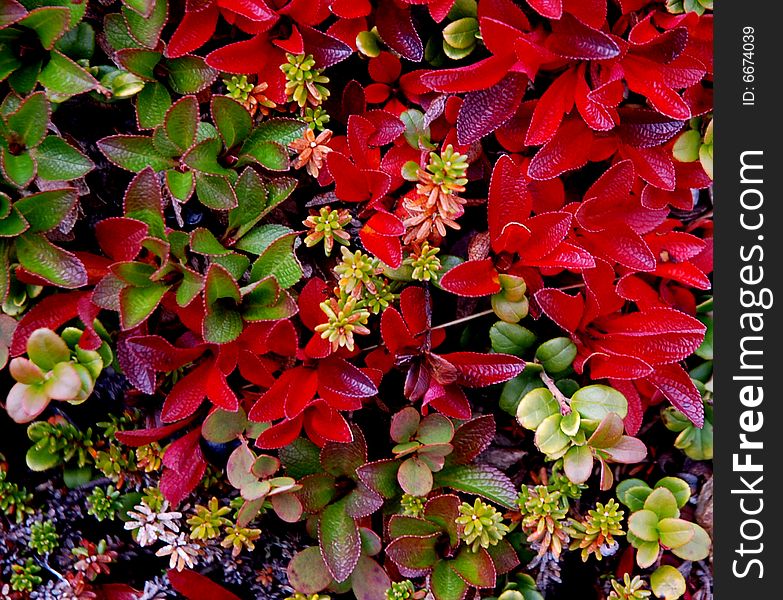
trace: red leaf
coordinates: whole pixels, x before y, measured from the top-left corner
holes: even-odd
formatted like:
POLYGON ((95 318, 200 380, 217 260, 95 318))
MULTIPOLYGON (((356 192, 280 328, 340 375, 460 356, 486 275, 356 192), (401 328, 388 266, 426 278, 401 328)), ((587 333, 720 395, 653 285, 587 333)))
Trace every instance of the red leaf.
POLYGON ((528 4, 537 12, 544 17, 552 19, 561 19, 563 8, 563 0, 527 0, 528 4))
POLYGON ((689 418, 700 429, 704 423, 704 410, 701 395, 686 371, 679 364, 669 364, 656 367, 653 373, 647 379, 679 410, 689 418))
POLYGON ((580 118, 574 118, 565 120, 554 137, 539 150, 530 162, 528 173, 533 179, 544 180, 551 179, 567 171, 583 167, 588 161, 592 145, 593 135, 580 118))
POLYGON ((190 569, 185 569, 181 571, 171 569, 167 571, 168 579, 174 589, 189 600, 239 600, 239 597, 224 588, 210 579, 190 569))
POLYGON ((546 90, 537 102, 525 141, 528 146, 541 145, 549 141, 555 134, 563 119, 565 113, 570 112, 573 107, 577 80, 577 71, 572 68, 560 75, 546 90))
POLYGON ((367 250, 391 268, 396 269, 401 265, 402 259, 402 246, 399 238, 381 234, 370 228, 367 223, 359 232, 360 239, 367 250))
POLYGON ((443 355, 441 357, 456 367, 459 373, 457 381, 462 385, 469 387, 484 387, 509 380, 522 372, 526 363, 521 359, 511 355, 496 353, 486 354, 471 352, 457 352, 443 355))
POLYGON ((584 300, 581 295, 571 296, 560 290, 549 288, 545 288, 537 292, 534 297, 543 312, 559 326, 569 333, 573 334, 579 326, 584 310, 584 300))
POLYGON ((332 66, 350 57, 353 52, 352 48, 340 40, 332 36, 307 26, 300 25, 299 28, 304 45, 308 53, 312 54, 319 68, 324 68, 332 66))
POLYGON ((159 487, 165 498, 174 506, 178 505, 184 498, 199 485, 206 469, 206 464, 200 447, 201 429, 195 429, 176 441, 172 442, 166 450, 163 459, 163 463, 166 467, 161 477, 159 487))
POLYGON ((392 1, 378 3, 376 10, 375 21, 379 36, 388 46, 408 60, 418 63, 423 58, 424 48, 421 40, 413 25, 409 7, 403 7, 392 1))
POLYGON ((506 77, 488 89, 472 92, 467 94, 460 110, 457 122, 457 134, 458 142, 462 145, 468 145, 496 130, 514 114, 522 100, 527 84, 527 76, 517 73, 509 73, 506 77))
POLYGON ((478 297, 494 294, 501 290, 497 272, 491 259, 469 260, 454 267, 445 273, 441 279, 440 284, 444 289, 459 296, 478 297))
POLYGON ((70 292, 50 295, 37 302, 20 320, 13 334, 10 349, 11 356, 19 356, 25 352, 28 338, 36 329, 45 328, 56 330, 64 324, 78 316, 79 302, 84 298, 88 298, 89 292, 70 292))
POLYGON ((262 34, 249 39, 223 46, 211 52, 206 58, 207 64, 211 67, 225 72, 246 74, 261 73, 266 65, 269 58, 273 57, 280 50, 274 51, 266 35, 262 34))
POLYGON ((640 430, 644 414, 644 407, 639 393, 635 386, 630 381, 618 380, 610 380, 611 386, 618 390, 625 396, 628 406, 628 411, 624 420, 625 430, 628 435, 635 436, 640 430))
POLYGON ((364 398, 370 397, 378 393, 377 388, 371 379, 358 368, 343 359, 335 357, 331 357, 320 361, 318 368, 318 390, 322 398, 329 401, 331 397, 364 398))
POLYGON ((171 38, 165 52, 166 56, 173 58, 181 56, 199 48, 208 41, 214 32, 216 27, 219 13, 217 3, 210 3, 202 11, 186 11, 180 23, 171 38))
POLYGON ((134 359, 138 361, 145 366, 159 372, 170 372, 180 368, 200 357, 206 349, 206 345, 202 344, 187 348, 175 347, 162 337, 155 335, 128 337, 127 344, 133 348, 134 359))
POLYGON ((433 90, 445 93, 462 93, 486 89, 494 85, 506 76, 514 61, 513 57, 500 57, 492 56, 485 59, 464 67, 432 71, 426 73, 421 76, 422 82, 433 90))
POLYGON ((565 14, 559 21, 552 22, 552 34, 547 38, 546 47, 551 51, 565 58, 571 59, 594 60, 604 60, 616 57, 620 54, 620 49, 616 42, 608 35, 598 30, 585 25, 569 14, 565 14))
POLYGON ((270 427, 262 432, 256 440, 256 446, 266 449, 280 448, 291 444, 299 435, 301 431, 304 416, 300 414, 299 416, 291 420, 284 420, 270 427))
POLYGON ((116 217, 103 220, 96 224, 95 231, 96 238, 102 250, 110 257, 116 261, 133 261, 141 250, 141 243, 148 233, 148 226, 141 221, 120 217, 116 217))
POLYGON ((205 362, 186 375, 173 386, 164 403, 162 410, 161 417, 164 422, 173 422, 190 416, 197 410, 205 398, 208 373, 211 368, 210 362, 205 362))
POLYGON ((488 219, 489 231, 492 247, 495 252, 500 252, 508 248, 510 244, 517 236, 528 233, 522 224, 528 217, 532 206, 532 198, 527 186, 527 177, 520 167, 507 155, 503 155, 498 160, 493 170, 490 183, 488 203, 488 219))
POLYGON ((490 415, 483 415, 465 423, 457 429, 451 442, 454 449, 449 459, 456 464, 467 464, 471 462, 490 445, 494 438, 496 429, 494 417, 490 415))
POLYGON ((124 444, 131 447, 140 447, 160 440, 185 427, 190 421, 180 422, 164 426, 146 429, 117 431, 114 437, 119 441, 124 444))

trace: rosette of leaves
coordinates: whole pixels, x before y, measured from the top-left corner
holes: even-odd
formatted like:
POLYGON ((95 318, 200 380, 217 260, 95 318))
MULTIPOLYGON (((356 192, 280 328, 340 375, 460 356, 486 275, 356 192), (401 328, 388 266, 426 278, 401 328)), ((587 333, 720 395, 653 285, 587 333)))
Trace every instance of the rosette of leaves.
POLYGON ((428 576, 430 590, 436 600, 457 600, 465 597, 470 590, 494 588, 497 582, 497 576, 509 572, 519 563, 516 551, 504 538, 488 548, 478 547, 475 552, 460 540, 458 522, 461 499, 454 495, 446 494, 433 497, 426 504, 421 518, 394 514, 389 521, 387 530, 391 541, 386 549, 386 556, 395 563, 403 576, 408 577, 428 576))
POLYGON ((23 98, 14 94, 7 95, 0 106, 0 155, 3 178, 14 187, 25 188, 37 177, 44 181, 70 181, 84 176, 93 168, 93 164, 85 155, 56 135, 47 133, 50 127, 51 105, 43 92, 37 92, 23 98))
POLYGON ((628 464, 639 462, 646 456, 646 448, 640 440, 624 434, 623 419, 627 412, 627 401, 619 391, 604 385, 591 385, 578 389, 569 400, 558 391, 558 399, 550 388, 537 388, 527 393, 518 406, 517 419, 524 428, 535 431, 535 443, 537 448, 546 455, 547 461, 562 458, 566 476, 574 483, 585 483, 592 473, 594 460, 598 460, 601 466, 601 489, 605 490, 611 487, 614 478, 607 464, 611 462, 628 464))
POLYGON ((81 430, 61 416, 57 414, 46 421, 37 421, 30 424, 27 429, 27 436, 33 444, 26 454, 27 467, 35 471, 44 471, 60 465, 66 465, 65 474, 66 485, 75 480, 71 476, 77 477, 86 473, 90 475, 91 471, 88 465, 95 451, 92 428, 81 430))
MULTIPOLYGON (((452 451, 446 455, 443 468, 433 473, 432 489, 447 488, 460 492, 481 496, 496 504, 509 508, 515 508, 517 494, 515 486, 507 476, 497 469, 488 465, 475 463, 475 459, 489 446, 495 436, 495 426, 494 417, 486 415, 465 422, 455 429, 451 441, 452 451)), ((384 459, 362 465, 357 471, 361 481, 386 500, 399 501, 404 493, 399 480, 400 459, 384 459)))
POLYGON ((247 441, 243 439, 239 446, 233 451, 228 460, 226 470, 229 482, 233 486, 238 489, 244 502, 237 515, 238 526, 244 527, 268 504, 282 521, 293 523, 298 521, 302 513, 302 505, 295 493, 302 487, 290 476, 275 476, 280 469, 281 464, 278 458, 268 455, 257 455, 249 448, 247 441))
POLYGON ((246 169, 239 178, 237 186, 243 200, 229 213, 227 236, 231 235, 231 246, 257 258, 252 264, 249 257, 226 247, 207 228, 198 228, 189 233, 165 228, 163 201, 159 182, 151 168, 146 168, 135 177, 125 194, 125 217, 105 219, 96 226, 96 235, 103 250, 115 262, 96 288, 95 303, 103 308, 118 312, 123 330, 132 329, 145 321, 169 292, 173 293, 179 307, 187 306, 202 294, 206 313, 203 323, 204 340, 215 343, 227 343, 239 337, 245 322, 283 319, 293 315, 298 308, 286 290, 300 279, 302 272, 293 248, 298 233, 279 225, 255 226, 259 220, 292 191, 293 185, 266 184, 254 170, 246 169), (197 267, 206 260, 209 266, 203 274, 197 267), (138 260, 143 252, 147 258, 138 260))
POLYGON ((543 596, 538 590, 535 579, 526 573, 516 573, 514 581, 507 584, 499 596, 486 598, 485 600, 544 600, 543 596))
POLYGON ((306 513, 310 515, 313 523, 317 522, 317 532, 320 550, 327 569, 334 581, 341 584, 348 580, 362 556, 362 548, 359 521, 380 509, 384 499, 363 482, 357 474, 357 469, 367 462, 367 448, 364 436, 359 427, 351 426, 353 441, 346 443, 330 442, 324 445, 315 461, 315 447, 309 443, 299 444, 295 450, 280 453, 289 475, 296 474, 302 487, 298 494, 306 513))
POLYGON ((79 404, 85 401, 92 392, 96 380, 104 366, 104 360, 99 352, 84 350, 77 345, 78 336, 69 336, 70 345, 61 337, 49 329, 42 328, 34 331, 27 340, 27 357, 14 357, 9 366, 9 371, 17 383, 9 390, 6 402, 6 409, 13 420, 19 423, 29 422, 43 412, 52 400, 64 401, 73 404, 79 404))
POLYGON ((172 103, 170 90, 179 95, 195 94, 205 89, 215 81, 220 72, 206 65, 204 58, 189 54, 173 58, 166 56, 166 44, 159 38, 168 20, 169 12, 167 0, 124 0, 120 12, 107 14, 104 19, 103 32, 107 45, 113 50, 111 55, 116 64, 145 83, 136 100, 137 118, 140 129, 151 129, 163 123, 165 113, 172 103))
POLYGON ((674 407, 667 407, 662 412, 662 421, 668 430, 678 433, 673 445, 682 451, 690 458, 694 460, 712 460, 713 456, 713 405, 705 400, 704 405, 704 424, 702 428, 698 428, 682 413, 674 407))
POLYGON ((516 323, 527 316, 529 308, 529 302, 526 296, 527 287, 523 278, 519 276, 507 274, 499 274, 498 278, 501 288, 499 292, 491 295, 491 305, 497 317, 508 323, 516 323))
POLYGON ((657 560, 661 550, 669 550, 683 560, 697 561, 705 559, 709 554, 711 543, 710 537, 704 529, 697 524, 680 518, 680 509, 687 503, 691 493, 688 484, 681 479, 674 477, 665 477, 657 482, 653 488, 640 479, 625 480, 618 485, 616 493, 618 500, 632 511, 628 519, 627 539, 636 550, 636 563, 644 569, 650 566, 657 560))
POLYGON ((393 416, 390 431, 391 437, 397 444, 392 449, 395 457, 402 460, 397 473, 397 480, 404 491, 414 496, 424 497, 433 489, 433 473, 443 469, 446 457, 454 450, 451 443, 454 433, 454 427, 450 419, 437 413, 431 413, 423 418, 414 407, 407 407, 393 416))
POLYGON ((357 600, 373 600, 385 597, 385 592, 392 584, 388 575, 374 557, 380 554, 383 547, 381 538, 371 530, 360 526, 359 531, 361 550, 359 558, 350 577, 339 583, 335 581, 326 565, 323 555, 319 547, 308 547, 296 554, 288 565, 287 572, 289 582, 300 594, 316 595, 325 590, 333 593, 344 594, 351 592, 357 600))
POLYGON ((61 102, 72 96, 97 88, 99 82, 72 58, 80 58, 77 49, 65 35, 78 26, 87 9, 87 2, 62 3, 56 1, 24 2, 34 8, 30 10, 15 0, 4 0, 2 17, 0 21, 0 81, 7 81, 13 91, 22 95, 31 93, 39 82, 46 90, 46 94, 52 101, 61 102))
POLYGON ((302 121, 284 118, 269 119, 254 128, 252 119, 246 109, 236 101, 225 96, 213 96, 211 104, 212 123, 200 121, 199 104, 195 96, 189 95, 179 99, 167 109, 161 123, 154 126, 152 135, 118 135, 104 138, 97 143, 105 156, 118 167, 137 173, 149 166, 156 172, 164 172, 166 189, 177 201, 186 202, 194 193, 205 207, 217 210, 229 210, 238 207, 237 193, 238 171, 247 165, 254 164, 273 172, 287 171, 290 166, 288 144, 301 136, 307 125, 302 121))
POLYGON ((701 117, 696 117, 689 122, 691 128, 679 135, 675 142, 673 149, 674 158, 681 162, 694 162, 698 160, 709 177, 713 179, 713 126, 714 120, 710 118, 706 125, 701 117))

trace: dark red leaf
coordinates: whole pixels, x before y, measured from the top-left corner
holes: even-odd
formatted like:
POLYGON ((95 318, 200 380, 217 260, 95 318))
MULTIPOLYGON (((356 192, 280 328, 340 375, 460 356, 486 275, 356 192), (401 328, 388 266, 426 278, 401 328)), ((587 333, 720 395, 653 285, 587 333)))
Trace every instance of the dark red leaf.
POLYGON ((190 569, 185 569, 181 571, 171 569, 167 571, 168 579, 174 589, 189 600, 239 600, 239 597, 229 591, 210 579, 190 569))
POLYGON ((445 273, 441 279, 440 284, 444 289, 459 296, 476 297, 489 295, 499 292, 501 288, 497 272, 491 259, 469 260, 454 267, 445 273))

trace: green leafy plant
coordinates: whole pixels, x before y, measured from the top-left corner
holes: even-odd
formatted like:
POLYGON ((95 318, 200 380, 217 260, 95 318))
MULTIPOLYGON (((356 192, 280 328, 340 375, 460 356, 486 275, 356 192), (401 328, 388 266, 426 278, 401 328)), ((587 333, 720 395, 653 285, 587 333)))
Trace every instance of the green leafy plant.
POLYGON ((6 401, 6 408, 12 419, 19 423, 29 422, 43 412, 52 400, 64 401, 73 404, 79 404, 85 401, 92 392, 96 380, 104 366, 104 360, 99 352, 84 350, 78 345, 80 330, 65 333, 70 343, 49 329, 42 328, 34 331, 27 340, 27 352, 28 358, 18 357, 12 360, 9 367, 12 375, 17 382, 10 390, 6 401))
POLYGON ((34 522, 30 527, 30 536, 29 545, 38 555, 47 555, 57 548, 59 539, 56 528, 53 522, 48 520, 34 522))
POLYGON ((569 400, 558 388, 551 384, 547 387, 534 389, 527 393, 518 406, 517 419, 523 427, 536 432, 535 439, 536 447, 551 460, 563 459, 564 472, 573 483, 584 483, 591 476, 594 459, 598 460, 601 466, 601 489, 608 489, 612 484, 613 478, 608 462, 633 463, 642 460, 646 454, 646 448, 640 440, 624 434, 624 425, 622 419, 627 414, 627 401, 621 393, 611 387, 600 385, 591 385, 578 389, 569 400))
POLYGON ((433 489, 433 473, 439 471, 444 467, 445 459, 453 450, 451 443, 454 433, 454 426, 448 418, 434 412, 422 418, 415 408, 407 407, 393 416, 391 426, 391 437, 397 444, 391 449, 397 458, 402 459, 397 474, 397 479, 402 489, 408 494, 421 497, 425 496, 433 489))
POLYGON ((628 541, 637 549, 636 558, 637 564, 643 568, 649 567, 658 559, 661 549, 668 550, 682 559, 695 561, 702 560, 708 556, 711 545, 711 541, 706 531, 699 525, 680 518, 680 510, 687 502, 690 497, 690 488, 686 482, 676 477, 666 477, 656 482, 654 489, 641 480, 631 479, 621 482, 617 488, 617 498, 632 511, 628 519, 628 541))
POLYGON ((95 487, 87 498, 87 513, 93 516, 99 521, 110 520, 114 520, 118 512, 122 511, 123 505, 120 495, 120 491, 110 485, 105 488, 99 487, 95 487))
POLYGON ((0 81, 7 81, 14 92, 21 95, 30 94, 39 83, 44 87, 49 98, 56 102, 61 102, 72 96, 96 89, 99 85, 96 79, 69 56, 80 57, 72 41, 75 34, 71 34, 78 26, 86 11, 86 3, 68 3, 64 5, 56 1, 28 3, 32 5, 31 11, 14 0, 8 0, 3 8, 5 13, 0 30, 0 81))

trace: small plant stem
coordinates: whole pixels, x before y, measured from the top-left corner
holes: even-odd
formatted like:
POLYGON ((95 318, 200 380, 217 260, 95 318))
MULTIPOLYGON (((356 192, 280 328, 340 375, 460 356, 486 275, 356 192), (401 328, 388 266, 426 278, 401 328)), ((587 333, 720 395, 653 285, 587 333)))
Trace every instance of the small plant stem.
POLYGON ((540 373, 540 378, 558 402, 560 406, 560 411, 563 416, 570 414, 572 411, 569 401, 556 385, 554 381, 542 370, 540 373))
POLYGON ((475 319, 492 314, 494 311, 491 309, 489 309, 484 311, 477 313, 458 319, 448 322, 432 327, 432 329, 443 329, 448 327, 466 322, 475 319))

